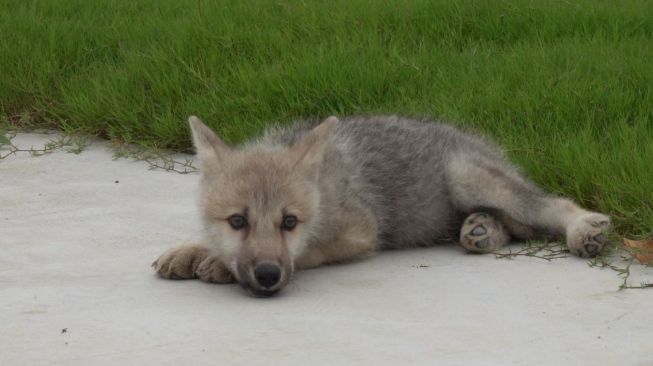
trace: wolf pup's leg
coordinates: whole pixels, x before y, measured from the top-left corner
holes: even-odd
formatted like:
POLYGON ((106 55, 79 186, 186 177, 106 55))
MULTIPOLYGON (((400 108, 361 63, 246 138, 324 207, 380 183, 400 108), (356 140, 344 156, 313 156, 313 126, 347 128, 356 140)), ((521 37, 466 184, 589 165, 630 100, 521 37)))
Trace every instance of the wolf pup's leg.
POLYGON ((477 212, 468 216, 461 227, 460 238, 460 244, 466 249, 471 252, 480 253, 487 253, 492 252, 506 244, 510 241, 510 235, 508 231, 501 222, 492 215, 484 212, 477 212))
POLYGON ((211 256, 208 248, 198 245, 186 245, 171 249, 162 254, 157 260, 152 263, 152 266, 161 277, 168 279, 191 279, 198 278, 206 282, 221 283, 228 283, 233 282, 232 275, 217 257, 211 256))
POLYGON ((583 257, 591 257, 599 253, 606 241, 605 232, 609 229, 610 221, 608 216, 583 209, 570 200, 546 194, 505 162, 474 155, 461 154, 452 159, 446 171, 453 203, 457 210, 464 212, 477 212, 481 207, 493 212, 497 212, 509 219, 539 232, 545 232, 549 235, 558 236, 565 235, 571 253, 583 257))

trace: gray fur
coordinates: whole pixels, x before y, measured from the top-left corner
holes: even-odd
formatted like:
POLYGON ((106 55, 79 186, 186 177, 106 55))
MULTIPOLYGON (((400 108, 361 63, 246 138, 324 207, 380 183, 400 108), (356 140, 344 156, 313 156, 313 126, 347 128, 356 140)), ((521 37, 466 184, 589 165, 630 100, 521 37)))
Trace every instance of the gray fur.
MULTIPOLYGON (((379 229, 379 245, 383 248, 393 248, 432 244, 436 242, 456 240, 463 219, 473 212, 480 210, 492 210, 502 213, 501 207, 484 207, 486 202, 479 200, 477 204, 466 204, 457 196, 455 187, 461 183, 449 174, 450 166, 455 159, 462 157, 490 176, 503 181, 507 189, 514 191, 515 199, 525 205, 539 205, 546 196, 541 190, 521 175, 518 170, 507 161, 502 151, 493 144, 476 135, 464 132, 447 124, 415 120, 392 116, 375 117, 350 117, 341 120, 333 134, 331 147, 325 156, 321 169, 321 186, 323 191, 333 191, 333 196, 328 198, 327 202, 353 202, 369 208, 374 213, 379 229)), ((287 129, 273 128, 257 143, 292 145, 314 126, 309 123, 294 125, 287 129)), ((484 182, 471 182, 483 186, 484 182)))

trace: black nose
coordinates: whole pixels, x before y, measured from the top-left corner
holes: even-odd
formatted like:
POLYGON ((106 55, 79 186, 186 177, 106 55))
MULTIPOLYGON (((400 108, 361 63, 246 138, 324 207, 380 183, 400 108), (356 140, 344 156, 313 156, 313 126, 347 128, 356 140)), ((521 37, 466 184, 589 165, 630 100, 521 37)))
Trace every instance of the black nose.
POLYGON ((254 272, 255 277, 258 283, 262 286, 266 288, 271 288, 279 282, 281 275, 281 270, 279 266, 273 264, 269 264, 261 264, 256 266, 254 272))

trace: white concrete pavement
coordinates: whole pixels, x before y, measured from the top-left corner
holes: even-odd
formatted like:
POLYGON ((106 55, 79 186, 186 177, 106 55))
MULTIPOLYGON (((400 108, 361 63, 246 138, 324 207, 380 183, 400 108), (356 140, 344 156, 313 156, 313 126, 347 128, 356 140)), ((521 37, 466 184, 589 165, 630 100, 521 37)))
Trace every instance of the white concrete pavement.
MULTIPOLYGON (((149 265, 164 249, 198 237, 198 217, 195 207, 196 176, 148 170, 148 163, 113 159, 109 144, 96 140, 79 155, 58 151, 38 158, 23 154, 0 160, 0 365, 389 365, 653 365, 653 290, 617 291, 620 281, 614 271, 589 268, 583 259, 566 258, 548 262, 532 258, 501 260, 490 255, 468 255, 455 246, 387 252, 365 261, 301 272, 279 296, 267 299, 250 298, 237 285, 215 285, 192 281, 168 281, 157 278, 149 265)), ((21 133, 13 140, 22 147, 41 146, 48 136, 21 133)), ((653 280, 653 274, 639 269, 641 280, 653 280)))

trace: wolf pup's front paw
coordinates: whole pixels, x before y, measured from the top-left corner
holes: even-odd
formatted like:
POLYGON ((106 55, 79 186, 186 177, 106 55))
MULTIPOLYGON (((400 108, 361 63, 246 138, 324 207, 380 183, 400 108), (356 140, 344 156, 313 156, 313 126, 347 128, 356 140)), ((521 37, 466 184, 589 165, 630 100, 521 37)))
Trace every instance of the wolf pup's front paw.
POLYGON ((195 272, 196 277, 206 282, 217 283, 231 283, 235 281, 231 273, 224 265, 221 260, 217 257, 206 257, 199 265, 195 272))
POLYGON ((187 245, 169 250, 162 254, 152 265, 156 271, 161 277, 169 279, 191 279, 198 278, 206 282, 221 283, 228 283, 233 282, 232 275, 217 257, 211 256, 208 249, 204 247, 196 245, 187 245))
POLYGON ((610 221, 609 217, 598 213, 587 213, 577 217, 568 225, 566 234, 567 238, 567 244, 571 253, 584 258, 593 257, 600 253, 604 245, 607 241, 606 234, 610 227, 610 221))
POLYGON ((152 266, 161 277, 168 279, 189 279, 196 278, 195 272, 202 261, 208 257, 209 253, 208 249, 197 245, 187 245, 168 250, 161 255, 157 260, 152 263, 152 266))

